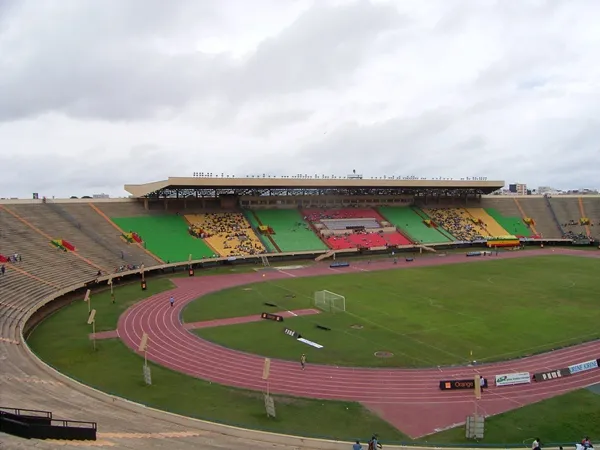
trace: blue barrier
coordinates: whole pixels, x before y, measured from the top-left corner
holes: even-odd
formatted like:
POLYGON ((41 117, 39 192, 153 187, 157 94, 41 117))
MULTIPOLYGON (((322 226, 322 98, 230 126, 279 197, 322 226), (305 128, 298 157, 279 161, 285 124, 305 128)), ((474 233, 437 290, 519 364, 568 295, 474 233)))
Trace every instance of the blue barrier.
POLYGON ((482 252, 469 252, 465 255, 468 257, 482 256, 482 252))
POLYGON ((405 261, 408 262, 413 262, 414 260, 414 258, 406 258, 405 261))
POLYGON ((346 262, 337 262, 330 264, 330 268, 336 268, 349 267, 350 265, 350 263, 346 262))

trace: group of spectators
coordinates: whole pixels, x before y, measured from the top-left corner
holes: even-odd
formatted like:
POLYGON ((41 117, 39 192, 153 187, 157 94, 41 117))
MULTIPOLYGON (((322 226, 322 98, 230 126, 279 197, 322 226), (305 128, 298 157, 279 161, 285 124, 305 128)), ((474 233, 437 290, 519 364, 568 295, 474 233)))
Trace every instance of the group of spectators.
POLYGON ((217 238, 223 242, 223 248, 229 251, 229 256, 237 256, 258 255, 266 253, 266 250, 260 241, 253 237, 254 235, 252 228, 245 218, 242 213, 210 213, 204 215, 204 222, 195 226, 201 231, 200 237, 206 238, 213 237, 217 238))
POLYGON ((483 238, 478 225, 472 221, 465 211, 463 211, 459 208, 444 208, 442 209, 429 209, 428 213, 433 222, 438 226, 446 230, 459 241, 475 241, 483 238))
MULTIPOLYGON (((571 219, 567 222, 562 224, 563 232, 563 239, 570 239, 574 241, 586 241, 590 239, 586 232, 582 231, 580 227, 583 225, 577 220, 571 219), (576 230, 572 228, 577 227, 576 230)), ((591 222, 590 225, 594 225, 591 222)))
POLYGON ((8 256, 2 256, 1 260, 0 261, 1 262, 0 269, 0 276, 1 276, 5 275, 6 271, 6 267, 5 263, 7 263, 16 264, 22 262, 22 258, 21 254, 17 253, 15 253, 8 256))
POLYGON ((15 263, 21 262, 22 261, 22 257, 21 254, 17 253, 15 253, 8 256, 2 257, 2 262, 15 263))

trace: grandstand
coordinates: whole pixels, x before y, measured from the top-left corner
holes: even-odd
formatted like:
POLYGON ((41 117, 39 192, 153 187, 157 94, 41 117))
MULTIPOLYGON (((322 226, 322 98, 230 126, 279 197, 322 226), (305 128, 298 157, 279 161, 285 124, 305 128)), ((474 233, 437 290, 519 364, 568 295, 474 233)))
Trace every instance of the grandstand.
POLYGON ((266 232, 265 236, 268 240, 273 242, 272 246, 278 248, 280 252, 287 252, 308 251, 313 250, 317 251, 326 250, 327 248, 323 241, 316 235, 297 209, 261 209, 259 210, 247 210, 246 213, 250 220, 254 219, 256 224, 256 228, 262 227, 266 227, 266 232))
POLYGON ((449 233, 437 227, 433 223, 429 226, 424 222, 429 218, 422 212, 413 207, 405 206, 403 207, 380 207, 379 211, 387 220, 402 231, 402 233, 409 237, 415 242, 425 244, 447 243, 453 240, 449 233))
POLYGON ((185 215, 185 218, 196 233, 213 251, 213 253, 223 256, 242 256, 257 255, 267 253, 267 250, 259 238, 254 232, 251 225, 242 213, 234 212, 225 212, 221 213, 216 213, 194 214, 185 215))
POLYGON ((344 209, 307 209, 302 212, 304 220, 308 221, 323 238, 331 249, 338 250, 357 248, 385 248, 391 246, 409 246, 413 244, 401 234, 374 209, 366 208, 346 208, 344 209))

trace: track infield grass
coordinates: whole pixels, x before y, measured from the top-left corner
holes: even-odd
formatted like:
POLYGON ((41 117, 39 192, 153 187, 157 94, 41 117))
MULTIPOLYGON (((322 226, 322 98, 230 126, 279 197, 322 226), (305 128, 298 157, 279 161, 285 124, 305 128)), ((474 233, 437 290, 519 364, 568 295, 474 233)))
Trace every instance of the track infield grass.
POLYGON ((600 260, 567 256, 545 256, 506 260, 498 259, 485 262, 304 278, 294 278, 270 281, 267 274, 265 282, 232 288, 207 295, 188 305, 182 313, 185 323, 313 307, 314 291, 325 289, 346 296, 346 313, 320 313, 320 314, 287 318, 281 323, 265 320, 258 322, 193 330, 201 337, 227 347, 274 358, 297 360, 305 352, 309 362, 336 365, 380 367, 420 367, 498 361, 534 354, 600 337, 600 330, 581 327, 582 313, 591 324, 600 321, 600 306, 597 295, 600 260), (303 344, 282 333, 286 327, 325 347, 319 350, 303 344), (394 353, 390 359, 373 356, 379 350, 394 353), (317 324, 331 329, 318 329, 317 324), (265 306, 267 302, 278 306, 265 306))
MULTIPOLYGON (((85 323, 87 304, 77 301, 54 314, 37 327, 28 342, 39 357, 67 375, 109 393, 161 409, 190 416, 253 428, 264 429, 284 433, 345 439, 365 438, 373 432, 378 432, 385 442, 409 442, 404 435, 356 403, 310 400, 275 396, 278 419, 266 419, 261 394, 208 383, 152 364, 153 386, 144 386, 141 370, 143 359, 128 349, 118 340, 98 340, 98 350, 93 353, 88 336, 91 328, 85 323)), ((544 436, 544 442, 572 442, 587 433, 593 439, 600 439, 593 431, 600 422, 600 396, 587 390, 580 390, 497 416, 486 419, 486 444, 521 443, 538 435, 544 436)), ((145 297, 172 288, 172 283, 166 279, 150 279, 148 291, 142 292, 137 283, 115 288, 117 303, 111 304, 109 291, 92 295, 92 306, 97 312, 98 331, 115 329, 119 315, 129 306, 145 297)), ((418 441, 444 444, 465 442, 463 426, 429 436, 418 441)), ((580 260, 575 258, 562 259, 561 275, 568 276, 580 260)), ((534 266, 542 263, 541 258, 527 258, 534 266)), ((256 313, 248 305, 247 312, 241 315, 256 313)))

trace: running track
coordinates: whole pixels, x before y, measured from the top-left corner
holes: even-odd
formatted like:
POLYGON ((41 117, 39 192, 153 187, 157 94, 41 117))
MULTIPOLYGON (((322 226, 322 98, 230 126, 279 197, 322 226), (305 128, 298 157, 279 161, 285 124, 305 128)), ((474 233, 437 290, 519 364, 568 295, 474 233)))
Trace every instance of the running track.
MULTIPOLYGON (((301 397, 358 401, 412 438, 423 436, 464 422, 467 415, 472 414, 475 407, 472 391, 439 391, 439 381, 445 379, 472 378, 476 372, 491 380, 495 375, 514 372, 536 372, 557 369, 600 357, 600 340, 585 344, 513 361, 470 367, 455 367, 420 369, 351 368, 309 364, 306 371, 301 371, 298 363, 274 359, 271 364, 270 392, 301 397)), ((180 313, 186 304, 209 293, 244 284, 297 277, 303 277, 457 263, 484 263, 497 257, 483 257, 467 258, 463 255, 440 256, 421 256, 410 264, 401 259, 396 267, 390 261, 368 264, 364 261, 353 263, 350 268, 332 269, 326 264, 288 271, 283 270, 233 275, 215 275, 192 278, 172 279, 177 287, 173 290, 155 295, 131 307, 121 316, 118 326, 118 334, 125 344, 137 352, 143 331, 149 333, 150 343, 147 356, 153 362, 183 373, 222 384, 255 390, 265 390, 265 382, 261 379, 264 357, 226 348, 202 339, 188 331, 180 320, 180 313), (177 299, 175 307, 169 307, 168 300, 172 294, 177 299)), ((600 370, 593 370, 562 379, 509 387, 492 387, 486 390, 477 408, 488 416, 504 412, 537 401, 600 382, 600 370)), ((504 252, 499 258, 505 259, 552 254, 564 254, 598 258, 600 254, 566 249, 541 249, 518 252, 504 252)))

